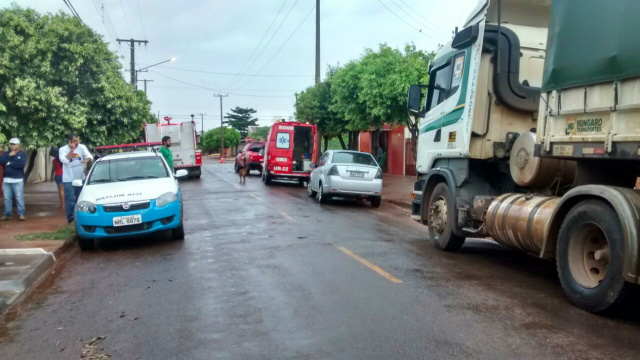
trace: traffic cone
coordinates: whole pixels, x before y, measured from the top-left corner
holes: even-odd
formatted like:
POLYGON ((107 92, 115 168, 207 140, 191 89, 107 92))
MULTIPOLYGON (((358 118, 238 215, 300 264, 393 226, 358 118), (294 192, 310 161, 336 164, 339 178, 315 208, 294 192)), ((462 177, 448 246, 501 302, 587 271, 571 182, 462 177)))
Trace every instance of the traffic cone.
POLYGON ((221 156, 220 163, 224 163, 224 158, 222 154, 221 156))

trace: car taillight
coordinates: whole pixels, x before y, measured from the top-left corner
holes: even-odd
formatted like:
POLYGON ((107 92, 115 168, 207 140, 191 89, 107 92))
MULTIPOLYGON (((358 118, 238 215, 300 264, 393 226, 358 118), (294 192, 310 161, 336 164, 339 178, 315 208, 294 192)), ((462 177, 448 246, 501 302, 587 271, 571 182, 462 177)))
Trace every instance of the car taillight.
POLYGON ((337 166, 333 166, 329 171, 328 175, 330 176, 334 176, 335 174, 335 176, 339 175, 338 169, 337 166))
POLYGON ((382 179, 382 173, 381 169, 378 169, 377 173, 376 174, 375 179, 382 179))

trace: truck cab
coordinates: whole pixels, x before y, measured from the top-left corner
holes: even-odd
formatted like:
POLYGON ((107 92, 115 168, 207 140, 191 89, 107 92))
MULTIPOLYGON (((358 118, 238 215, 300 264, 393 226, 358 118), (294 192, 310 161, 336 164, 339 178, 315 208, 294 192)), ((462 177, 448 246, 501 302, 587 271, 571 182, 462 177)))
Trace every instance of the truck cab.
POLYGON ((456 251, 462 247, 467 237, 483 237, 542 258, 556 260, 559 279, 567 297, 577 306, 592 312, 604 311, 619 303, 630 284, 640 284, 640 192, 634 189, 640 170, 640 60, 637 55, 640 39, 634 15, 640 12, 640 2, 623 0, 614 4, 593 0, 576 2, 557 0, 482 0, 452 40, 440 49, 429 69, 429 83, 410 85, 407 107, 410 115, 420 119, 416 168, 418 174, 412 194, 412 217, 427 226, 430 240, 436 247, 446 251, 456 251))

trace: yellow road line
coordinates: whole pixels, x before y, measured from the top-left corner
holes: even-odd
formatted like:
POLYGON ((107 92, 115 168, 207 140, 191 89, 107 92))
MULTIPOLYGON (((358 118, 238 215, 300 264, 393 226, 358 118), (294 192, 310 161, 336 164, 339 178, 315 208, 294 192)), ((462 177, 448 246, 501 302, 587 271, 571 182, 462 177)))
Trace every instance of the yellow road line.
POLYGON ((374 271, 388 280, 394 283, 401 283, 403 281, 390 274, 378 266, 359 256, 354 253, 348 249, 341 247, 336 247, 340 250, 347 255, 351 257, 367 267, 374 271))
POLYGON ((292 222, 296 222, 296 220, 287 214, 281 211, 278 211, 283 217, 292 222))

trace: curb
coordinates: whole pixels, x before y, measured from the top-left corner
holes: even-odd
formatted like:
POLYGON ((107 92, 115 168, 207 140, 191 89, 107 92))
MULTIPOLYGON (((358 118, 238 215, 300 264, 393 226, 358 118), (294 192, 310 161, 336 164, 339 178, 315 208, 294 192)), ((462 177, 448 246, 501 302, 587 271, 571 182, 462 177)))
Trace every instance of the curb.
POLYGON ((408 203, 400 200, 396 200, 386 199, 383 196, 383 201, 385 201, 396 206, 401 207, 401 208, 410 212, 411 212, 411 203, 408 203))
POLYGON ((0 319, 15 304, 24 298, 44 280, 48 276, 50 271, 55 265, 57 261, 64 253, 70 249, 75 242, 73 241, 67 241, 52 252, 47 252, 40 248, 10 249, 0 249, 0 255, 35 255, 40 254, 44 255, 29 265, 29 268, 22 271, 13 279, 9 280, 0 281, 0 292, 5 293, 8 297, 8 301, 0 297, 0 319))

